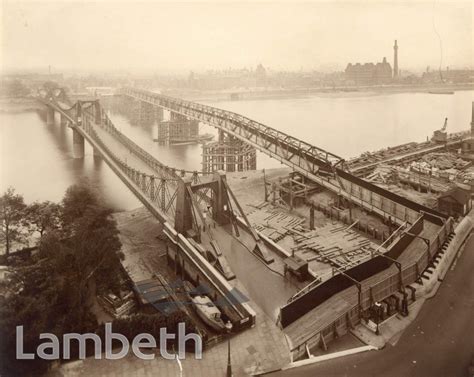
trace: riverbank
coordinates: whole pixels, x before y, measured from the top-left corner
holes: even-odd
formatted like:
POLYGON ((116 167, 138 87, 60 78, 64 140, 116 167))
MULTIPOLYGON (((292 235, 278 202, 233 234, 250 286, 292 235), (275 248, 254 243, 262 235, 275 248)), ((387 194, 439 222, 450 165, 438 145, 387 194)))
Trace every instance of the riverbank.
POLYGON ((316 97, 333 98, 360 97, 375 96, 385 94, 412 93, 431 93, 437 95, 446 95, 450 92, 455 91, 459 91, 474 90, 474 83, 468 83, 464 84, 443 84, 421 85, 392 85, 370 86, 361 86, 357 87, 353 86, 330 88, 326 87, 306 88, 280 89, 268 89, 244 90, 240 88, 217 91, 168 90, 164 90, 162 94, 183 98, 188 100, 205 102, 210 101, 214 102, 225 101, 243 101, 258 100, 281 99, 304 98, 318 96, 316 97))
POLYGON ((31 97, 5 97, 0 99, 0 113, 9 113, 13 114, 18 113, 22 113, 32 111, 36 111, 41 109, 41 104, 35 99, 31 97))

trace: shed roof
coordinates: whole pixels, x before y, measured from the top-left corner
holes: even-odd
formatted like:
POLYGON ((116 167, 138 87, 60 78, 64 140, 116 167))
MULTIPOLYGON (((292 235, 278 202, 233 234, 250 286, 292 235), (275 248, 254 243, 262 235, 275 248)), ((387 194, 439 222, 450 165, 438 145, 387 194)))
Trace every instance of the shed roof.
POLYGON ((456 187, 447 191, 438 197, 438 201, 450 198, 459 203, 464 205, 465 204, 469 202, 470 198, 470 193, 462 188, 456 187))

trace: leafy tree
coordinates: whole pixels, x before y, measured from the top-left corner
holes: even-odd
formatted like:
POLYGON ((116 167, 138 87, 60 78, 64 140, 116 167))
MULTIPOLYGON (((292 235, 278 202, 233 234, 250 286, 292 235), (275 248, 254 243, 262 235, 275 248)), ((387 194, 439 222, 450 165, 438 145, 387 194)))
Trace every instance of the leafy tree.
POLYGON ((22 97, 27 96, 30 92, 30 91, 20 80, 16 79, 12 80, 3 80, 0 86, 2 94, 9 97, 22 97))
POLYGON ((99 203, 97 196, 86 184, 81 183, 81 184, 74 185, 69 187, 66 192, 62 202, 63 208, 63 223, 66 227, 72 224, 74 224, 75 220, 81 218, 90 207, 97 207, 99 203))
POLYGON ((51 91, 55 90, 55 89, 59 88, 59 84, 54 81, 47 81, 43 83, 43 86, 46 90, 51 91))
POLYGON ((0 237, 5 243, 5 251, 6 255, 9 255, 12 243, 21 239, 22 237, 21 229, 25 211, 26 205, 22 196, 18 194, 16 194, 14 189, 11 186, 0 198, 0 219, 2 226, 0 237))
POLYGON ((34 360, 16 360, 16 326, 23 326, 24 334, 23 338, 24 352, 30 352, 34 353, 41 342, 39 335, 45 332, 53 333, 61 338, 64 333, 77 332, 81 333, 93 331, 96 326, 96 322, 89 311, 74 306, 77 293, 75 282, 67 278, 67 274, 57 271, 54 264, 48 259, 33 257, 28 264, 16 267, 9 283, 10 292, 4 297, 0 297, 0 353, 2 357, 0 368, 0 374, 7 376, 21 376, 40 375, 47 370, 48 362, 38 358, 34 360), (85 317, 78 321, 79 316, 85 317))
POLYGON ((62 213, 62 209, 60 205, 49 201, 42 202, 35 202, 30 205, 26 208, 25 221, 41 234, 40 235, 42 238, 45 231, 59 228, 62 213))
POLYGON ((63 241, 58 234, 53 232, 40 243, 40 255, 49 258, 55 266, 55 270, 64 272, 68 274, 68 278, 75 282, 75 286, 78 291, 76 298, 75 307, 79 308, 85 305, 89 292, 97 286, 101 289, 117 289, 120 283, 119 277, 120 271, 120 261, 123 257, 115 221, 110 217, 111 211, 100 206, 88 206, 82 217, 76 218, 74 223, 67 225, 68 235, 63 241))
POLYGON ((119 284, 120 261, 123 257, 115 221, 111 217, 111 210, 101 206, 98 199, 90 189, 83 185, 69 187, 64 198, 64 212, 62 216, 63 228, 48 227, 40 241, 39 253, 14 268, 11 282, 8 284, 9 292, 0 296, 0 352, 1 356, 0 375, 37 375, 46 370, 49 362, 40 359, 30 360, 16 360, 15 355, 16 345, 15 332, 16 326, 24 325, 24 352, 34 352, 40 343, 39 334, 46 332, 54 333, 61 339, 63 334, 74 332, 83 333, 96 331, 97 323, 90 309, 91 297, 95 296, 95 289, 116 290, 119 284))

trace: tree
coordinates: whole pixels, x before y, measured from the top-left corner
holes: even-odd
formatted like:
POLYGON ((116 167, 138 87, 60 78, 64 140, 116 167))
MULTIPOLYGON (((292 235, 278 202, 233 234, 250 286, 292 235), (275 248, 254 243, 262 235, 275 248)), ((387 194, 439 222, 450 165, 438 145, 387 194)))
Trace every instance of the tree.
POLYGON ((18 194, 16 194, 14 188, 9 187, 0 199, 0 218, 2 225, 2 232, 1 237, 5 243, 5 251, 6 255, 9 255, 12 243, 21 239, 22 238, 21 229, 26 205, 22 196, 18 194))
POLYGON ((35 230, 39 232, 41 237, 43 237, 44 232, 48 230, 56 229, 60 226, 60 222, 62 213, 62 209, 60 205, 49 201, 42 202, 35 202, 30 205, 26 208, 25 221, 29 224, 33 226, 35 230))
POLYGON ((54 90, 59 88, 59 84, 54 81, 47 81, 43 83, 43 87, 47 90, 50 91, 54 91, 54 90))
POLYGON ((2 80, 2 82, 0 86, 2 95, 4 95, 10 97, 22 97, 27 96, 30 92, 30 91, 20 80, 16 79, 12 80, 2 80))
POLYGON ((63 223, 66 228, 69 225, 74 224, 75 220, 81 218, 90 207, 95 207, 99 205, 99 202, 96 194, 85 184, 81 183, 82 184, 73 185, 68 188, 62 201, 63 209, 63 223))
MULTIPOLYGON (((48 366, 48 361, 38 359, 32 360, 16 360, 15 353, 16 348, 15 327, 24 325, 24 352, 34 352, 40 343, 39 334, 47 332, 53 333, 61 339, 63 334, 75 332, 79 333, 94 332, 98 324, 91 311, 91 297, 95 297, 95 288, 117 291, 120 283, 121 258, 123 258, 117 227, 111 215, 111 210, 101 205, 93 192, 85 185, 69 187, 64 198, 63 227, 67 228, 67 233, 61 228, 48 227, 40 241, 39 252, 15 267, 8 285, 9 294, 0 295, 0 375, 37 375, 46 370, 48 366)), ((52 203, 44 204, 49 215, 52 203)))
MULTIPOLYGON (((81 293, 79 295, 77 305, 80 306, 84 304, 82 293, 96 287, 100 289, 117 289, 120 283, 119 279, 121 266, 120 261, 123 257, 116 223, 111 216, 112 211, 100 204, 96 193, 84 184, 70 186, 64 195, 62 211, 63 240, 56 239, 61 251, 52 257, 57 265, 58 270, 71 268, 71 272, 81 293)), ((48 250, 58 249, 50 237, 44 242, 48 242, 48 250)), ((46 249, 40 245, 40 252, 46 249)))

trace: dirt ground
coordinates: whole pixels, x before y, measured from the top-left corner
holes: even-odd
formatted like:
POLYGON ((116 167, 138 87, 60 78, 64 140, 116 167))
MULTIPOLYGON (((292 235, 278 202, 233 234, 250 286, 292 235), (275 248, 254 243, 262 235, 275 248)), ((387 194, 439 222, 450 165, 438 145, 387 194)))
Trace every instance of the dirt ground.
POLYGON ((160 223, 143 207, 134 210, 116 213, 113 217, 117 222, 120 240, 122 243, 122 251, 125 255, 124 266, 133 281, 138 281, 148 279, 152 277, 154 273, 159 273, 166 278, 172 278, 167 266, 166 255, 166 243, 160 239, 160 236, 162 228, 160 223))

